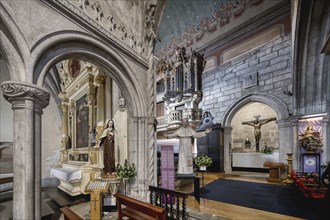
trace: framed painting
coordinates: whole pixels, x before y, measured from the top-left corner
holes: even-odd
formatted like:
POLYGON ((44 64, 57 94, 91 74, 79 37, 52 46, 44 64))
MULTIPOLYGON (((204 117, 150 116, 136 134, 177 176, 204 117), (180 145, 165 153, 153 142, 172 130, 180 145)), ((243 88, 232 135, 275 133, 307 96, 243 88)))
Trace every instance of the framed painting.
POLYGON ((89 108, 88 109, 87 93, 80 98, 76 101, 76 148, 81 148, 88 147, 88 139, 89 135, 88 128, 89 108))
POLYGON ((306 173, 318 173, 320 176, 320 154, 312 153, 303 153, 302 156, 302 171, 306 173))

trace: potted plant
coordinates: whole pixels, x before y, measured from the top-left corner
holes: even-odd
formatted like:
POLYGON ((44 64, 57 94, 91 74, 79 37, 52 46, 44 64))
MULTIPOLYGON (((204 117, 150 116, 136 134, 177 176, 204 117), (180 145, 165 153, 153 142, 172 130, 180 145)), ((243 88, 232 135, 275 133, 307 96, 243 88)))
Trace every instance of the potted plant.
POLYGON ((265 154, 265 155, 269 155, 273 153, 273 148, 271 147, 269 147, 265 145, 262 149, 261 152, 265 154))
POLYGON ((206 171, 205 170, 207 169, 205 168, 212 165, 212 159, 209 157, 205 155, 200 155, 202 156, 197 156, 195 159, 195 163, 199 169, 200 170, 206 171))
POLYGON ((266 161, 264 164, 264 167, 268 167, 272 165, 272 162, 274 162, 273 156, 272 156, 274 149, 272 147, 268 147, 266 144, 266 142, 263 148, 262 148, 260 152, 263 153, 266 161))
POLYGON ((116 169, 117 175, 121 178, 126 181, 127 180, 133 178, 136 174, 136 168, 134 163, 133 163, 130 165, 127 160, 126 158, 123 167, 121 164, 117 164, 116 169))

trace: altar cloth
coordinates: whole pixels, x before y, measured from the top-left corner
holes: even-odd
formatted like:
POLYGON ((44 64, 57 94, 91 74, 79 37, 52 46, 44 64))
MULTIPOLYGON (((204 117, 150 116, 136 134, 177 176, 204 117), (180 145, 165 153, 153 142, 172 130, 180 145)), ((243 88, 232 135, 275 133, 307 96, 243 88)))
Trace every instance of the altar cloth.
POLYGON ((52 169, 51 170, 51 175, 52 177, 56 177, 62 180, 67 182, 70 181, 78 180, 82 179, 82 172, 79 170, 67 168, 54 168, 52 169))

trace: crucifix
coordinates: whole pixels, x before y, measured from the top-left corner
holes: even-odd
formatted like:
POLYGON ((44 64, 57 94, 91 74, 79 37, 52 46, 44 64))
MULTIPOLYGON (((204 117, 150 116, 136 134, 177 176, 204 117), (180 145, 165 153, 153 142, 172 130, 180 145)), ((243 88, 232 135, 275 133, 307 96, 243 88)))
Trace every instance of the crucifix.
POLYGON ((275 118, 262 119, 260 121, 259 119, 261 116, 262 115, 257 115, 253 117, 255 117, 255 120, 253 121, 242 122, 242 125, 249 125, 254 127, 254 132, 256 144, 256 152, 259 152, 259 144, 261 136, 261 126, 271 121, 275 121, 277 119, 275 118))

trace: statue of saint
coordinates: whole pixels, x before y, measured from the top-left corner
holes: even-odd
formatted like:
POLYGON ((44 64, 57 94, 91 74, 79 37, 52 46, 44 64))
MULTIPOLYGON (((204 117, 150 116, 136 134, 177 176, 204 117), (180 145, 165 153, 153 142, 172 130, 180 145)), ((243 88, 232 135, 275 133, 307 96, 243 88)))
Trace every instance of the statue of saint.
POLYGON ((256 152, 259 152, 259 144, 261 137, 261 126, 271 121, 275 121, 277 119, 275 118, 271 118, 267 119, 259 120, 260 114, 259 116, 255 116, 255 120, 253 121, 246 122, 242 122, 242 125, 249 125, 254 127, 254 132, 256 144, 256 152))
POLYGON ((118 150, 116 145, 115 136, 116 132, 114 126, 114 121, 108 119, 105 124, 105 128, 102 133, 100 137, 100 146, 103 147, 104 169, 103 167, 104 174, 109 175, 115 172, 115 165, 117 157, 116 157, 118 150))
POLYGON ((182 126, 173 133, 171 134, 166 134, 164 135, 168 138, 179 138, 179 151, 178 170, 178 174, 193 174, 193 164, 192 145, 192 138, 197 138, 205 136, 210 132, 213 130, 210 128, 202 132, 198 132, 194 131, 190 126, 189 128, 189 122, 187 118, 183 118, 182 121, 182 126))
POLYGON ((298 135, 303 137, 299 140, 299 142, 300 146, 304 148, 307 151, 319 152, 323 152, 324 151, 320 148, 323 146, 322 142, 322 138, 319 132, 315 130, 313 124, 310 123, 304 131, 303 134, 298 135))

